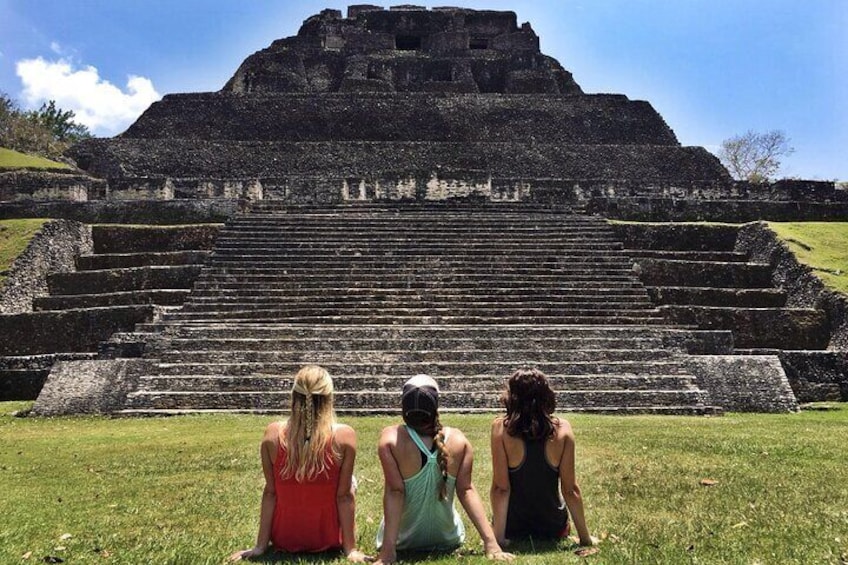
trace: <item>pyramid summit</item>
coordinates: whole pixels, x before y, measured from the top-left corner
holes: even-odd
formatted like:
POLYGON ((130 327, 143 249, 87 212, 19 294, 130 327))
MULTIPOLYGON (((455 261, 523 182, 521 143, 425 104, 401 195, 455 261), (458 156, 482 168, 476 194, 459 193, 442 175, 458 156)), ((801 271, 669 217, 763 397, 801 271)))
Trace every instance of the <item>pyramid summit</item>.
POLYGON ((246 59, 220 92, 173 94, 152 105, 126 132, 116 138, 86 141, 72 151, 77 163, 92 174, 110 179, 110 184, 128 197, 150 194, 151 188, 171 198, 245 197, 282 198, 292 202, 331 203, 349 200, 435 199, 476 194, 495 200, 550 199, 567 203, 593 192, 637 184, 655 192, 659 187, 678 186, 724 191, 733 182, 716 158, 701 147, 682 147, 671 129, 648 102, 630 100, 624 95, 586 94, 557 60, 540 53, 539 39, 528 22, 518 26, 515 12, 403 6, 388 9, 356 4, 343 16, 339 10, 326 10, 305 20, 296 36, 280 39, 246 59))

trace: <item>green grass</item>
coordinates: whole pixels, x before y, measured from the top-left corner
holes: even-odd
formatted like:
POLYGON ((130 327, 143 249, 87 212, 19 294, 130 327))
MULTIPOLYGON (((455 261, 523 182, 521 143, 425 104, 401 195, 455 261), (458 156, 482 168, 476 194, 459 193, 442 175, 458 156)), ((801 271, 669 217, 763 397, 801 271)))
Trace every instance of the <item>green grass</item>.
MULTIPOLYGON (((598 554, 584 560, 597 563, 844 563, 848 555, 848 407, 841 405, 836 410, 784 415, 731 415, 715 418, 681 417, 624 417, 577 415, 570 418, 578 436, 578 474, 586 502, 588 520, 594 535, 604 538, 598 554), (700 485, 705 477, 718 482, 712 486, 700 485)), ((18 419, 9 414, 26 403, 4 403, 0 408, 0 563, 17 563, 27 553, 33 563, 54 555, 70 563, 221 563, 230 552, 250 546, 254 540, 262 481, 257 452, 266 416, 205 416, 162 419, 18 419)), ((341 419, 355 427, 359 435, 357 522, 363 550, 374 552, 374 537, 381 515, 381 475, 374 450, 379 430, 394 419, 373 417, 341 419)), ((447 415, 444 423, 462 428, 476 447, 475 483, 487 502, 490 467, 487 432, 490 416, 447 415)), ((569 542, 525 542, 513 548, 522 564, 581 563, 569 542)), ((477 534, 469 527, 469 539, 458 555, 426 556, 427 563, 484 563, 477 534)), ((333 554, 318 556, 304 562, 345 562, 333 554)), ((291 562, 279 554, 267 561, 291 562)))
POLYGON ((780 238, 786 242, 799 261, 811 267, 815 273, 829 287, 843 293, 848 293, 848 222, 806 222, 788 223, 768 222, 769 226, 780 238))
POLYGON ((42 219, 21 219, 19 220, 0 220, 0 287, 6 278, 2 273, 8 270, 11 264, 18 255, 23 252, 35 234, 43 225, 48 220, 42 219))
POLYGON ((37 156, 29 155, 5 148, 0 148, 0 170, 5 169, 19 169, 23 168, 34 169, 70 169, 69 165, 37 156))

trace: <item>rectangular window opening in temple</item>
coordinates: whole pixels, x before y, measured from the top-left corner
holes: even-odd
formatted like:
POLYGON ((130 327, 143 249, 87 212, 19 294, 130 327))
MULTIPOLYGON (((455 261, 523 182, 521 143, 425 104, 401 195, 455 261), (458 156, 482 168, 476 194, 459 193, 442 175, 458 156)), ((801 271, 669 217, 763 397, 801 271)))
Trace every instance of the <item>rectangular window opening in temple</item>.
POLYGON ((422 38, 419 36, 402 36, 398 35, 400 36, 396 36, 396 49, 399 50, 411 51, 420 50, 422 45, 422 38))
POLYGON ((471 37, 469 43, 469 49, 475 50, 476 49, 488 49, 488 38, 471 37))

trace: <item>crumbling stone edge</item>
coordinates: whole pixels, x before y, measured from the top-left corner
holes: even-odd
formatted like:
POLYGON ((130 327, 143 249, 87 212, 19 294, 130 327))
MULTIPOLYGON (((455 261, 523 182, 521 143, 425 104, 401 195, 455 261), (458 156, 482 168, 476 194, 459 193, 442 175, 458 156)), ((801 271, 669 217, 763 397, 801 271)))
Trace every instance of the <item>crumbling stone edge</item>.
POLYGON ((12 263, 7 278, 0 288, 0 314, 15 314, 32 312, 32 298, 48 295, 47 275, 59 272, 68 272, 76 270, 75 256, 90 253, 93 245, 90 226, 75 221, 63 220, 52 220, 45 223, 26 248, 12 263))

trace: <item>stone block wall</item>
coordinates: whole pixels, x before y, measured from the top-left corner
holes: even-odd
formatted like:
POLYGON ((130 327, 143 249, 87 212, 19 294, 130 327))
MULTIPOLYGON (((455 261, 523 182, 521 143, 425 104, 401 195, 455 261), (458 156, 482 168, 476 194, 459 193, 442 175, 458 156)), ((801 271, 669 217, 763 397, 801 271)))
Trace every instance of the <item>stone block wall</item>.
POLYGON ((772 268, 772 278, 774 285, 783 288, 787 293, 787 306, 811 307, 823 310, 826 314, 830 331, 827 345, 828 349, 848 350, 848 298, 839 293, 829 290, 808 266, 799 263, 787 246, 771 231, 765 223, 759 222, 745 225, 740 229, 735 250, 748 253, 752 261, 769 264, 772 268))
POLYGON ((102 199, 105 195, 107 185, 105 181, 71 171, 65 172, 53 172, 18 170, 20 171, 0 172, 0 201, 31 200, 39 201, 52 200, 84 201, 102 199))
POLYGON ((46 296, 48 292, 47 277, 49 273, 68 272, 75 270, 75 257, 81 254, 90 253, 92 248, 91 227, 77 222, 65 220, 54 220, 46 223, 21 255, 13 262, 6 280, 0 289, 0 314, 18 314, 32 311, 32 299, 39 296, 46 296))
MULTIPOLYGON (((532 98, 494 94, 457 96, 432 93, 381 94, 363 93, 264 95, 243 96, 223 93, 171 94, 154 104, 123 134, 123 138, 161 138, 248 141, 349 141, 526 142, 591 145, 622 144, 678 145, 675 135, 651 105, 643 101, 631 101, 620 95, 598 95, 571 97, 537 95, 532 98)), ((433 90, 445 92, 477 92, 473 82, 455 80, 450 69, 429 80, 433 90)), ((519 94, 528 91, 518 83, 539 80, 535 70, 513 71, 509 76, 519 94)), ((346 81, 380 81, 386 70, 377 72, 364 66, 359 76, 345 76, 346 81)))

